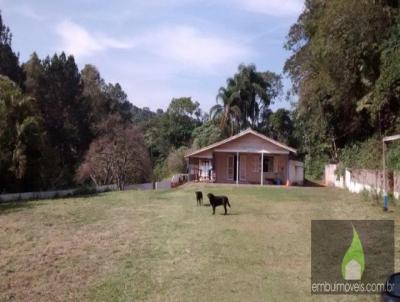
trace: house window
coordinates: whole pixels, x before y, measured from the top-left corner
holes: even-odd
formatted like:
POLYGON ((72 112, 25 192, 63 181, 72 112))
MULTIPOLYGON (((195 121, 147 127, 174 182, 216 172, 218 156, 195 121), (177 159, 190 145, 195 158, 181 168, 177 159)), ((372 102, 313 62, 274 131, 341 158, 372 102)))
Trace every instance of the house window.
MULTIPOLYGON (((274 172, 274 158, 272 157, 264 156, 263 171, 265 173, 270 172, 274 172)), ((261 163, 261 160, 260 161, 261 163)))

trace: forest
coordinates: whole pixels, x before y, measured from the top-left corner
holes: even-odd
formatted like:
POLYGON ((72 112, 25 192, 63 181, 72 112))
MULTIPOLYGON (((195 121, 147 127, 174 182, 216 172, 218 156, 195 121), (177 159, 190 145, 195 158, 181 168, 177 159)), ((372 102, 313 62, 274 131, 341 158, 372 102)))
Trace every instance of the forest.
MULTIPOLYGON (((306 0, 303 12, 291 27, 283 46, 290 54, 281 74, 259 70, 253 64, 240 64, 237 70, 216 93, 216 102, 209 112, 203 111, 197 101, 188 96, 178 96, 172 99, 166 110, 159 109, 154 112, 147 108, 137 108, 118 83, 107 83, 94 65, 85 65, 80 71, 73 56, 62 52, 41 59, 34 52, 26 62, 20 62, 19 56, 12 46, 12 33, 0 17, 0 192, 18 192, 67 188, 85 184, 99 185, 116 183, 122 190, 125 184, 159 180, 186 171, 184 154, 235 134, 249 127, 298 149, 298 158, 305 161, 306 177, 313 179, 321 178, 325 164, 329 162, 341 163, 345 167, 381 169, 382 137, 400 133, 400 15, 397 1, 378 0, 306 0), (271 110, 271 104, 288 95, 296 100, 290 109, 271 110), (290 78, 292 85, 289 91, 284 91, 282 80, 285 76, 290 78)), ((400 169, 400 146, 393 143, 389 148, 388 161, 391 169, 400 169)))

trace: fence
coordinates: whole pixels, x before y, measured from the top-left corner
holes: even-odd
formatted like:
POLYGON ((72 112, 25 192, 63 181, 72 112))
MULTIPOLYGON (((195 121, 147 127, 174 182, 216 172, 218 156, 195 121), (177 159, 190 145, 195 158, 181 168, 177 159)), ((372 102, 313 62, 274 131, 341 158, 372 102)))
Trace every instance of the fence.
MULTIPOLYGON (((379 193, 381 192, 384 186, 384 175, 382 171, 377 170, 359 169, 345 170, 345 175, 338 177, 335 173, 337 165, 333 164, 325 165, 325 185, 332 186, 342 188, 347 188, 351 192, 355 193, 359 193, 365 190, 371 192, 373 191, 379 193)), ((400 198, 400 172, 396 172, 392 173, 387 173, 386 179, 389 192, 392 192, 396 198, 400 198)))
MULTIPOLYGON (((79 193, 79 188, 75 188, 77 189, 72 189, 51 191, 29 192, 22 193, 0 194, 0 202, 7 202, 23 200, 30 200, 49 199, 72 196, 79 193)), ((129 185, 125 186, 125 190, 154 190, 167 189, 171 188, 171 181, 163 181, 159 182, 151 183, 137 184, 129 185)), ((114 191, 118 189, 116 185, 106 185, 104 186, 99 186, 95 188, 96 192, 101 193, 107 191, 114 191)))

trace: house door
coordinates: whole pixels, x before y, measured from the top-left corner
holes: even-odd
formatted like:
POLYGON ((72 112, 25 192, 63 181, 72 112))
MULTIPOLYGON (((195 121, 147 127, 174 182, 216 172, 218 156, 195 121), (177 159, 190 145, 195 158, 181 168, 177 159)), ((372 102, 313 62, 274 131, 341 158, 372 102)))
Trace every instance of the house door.
POLYGON ((247 159, 246 155, 240 155, 240 165, 239 163, 240 170, 240 174, 239 172, 240 177, 240 181, 246 181, 246 172, 247 166, 246 161, 247 163, 247 159))

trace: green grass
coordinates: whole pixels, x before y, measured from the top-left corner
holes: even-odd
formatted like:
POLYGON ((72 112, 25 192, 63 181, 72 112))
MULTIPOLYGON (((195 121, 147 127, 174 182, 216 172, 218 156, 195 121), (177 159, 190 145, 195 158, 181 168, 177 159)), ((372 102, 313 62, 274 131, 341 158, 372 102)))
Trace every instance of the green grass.
MULTIPOLYGON (((312 219, 394 219, 397 225, 399 218, 396 212, 383 213, 376 203, 364 201, 362 196, 331 188, 292 188, 215 186, 189 185, 179 189, 163 191, 134 191, 106 193, 91 197, 4 204, 0 205, 0 301, 281 301, 377 301, 375 296, 310 296, 310 227, 312 219), (222 215, 223 209, 219 208, 215 216, 211 215, 211 207, 196 207, 193 191, 200 189, 205 193, 225 194, 230 197, 232 208, 228 216, 222 215)), ((399 245, 396 237, 396 252, 399 245)))

